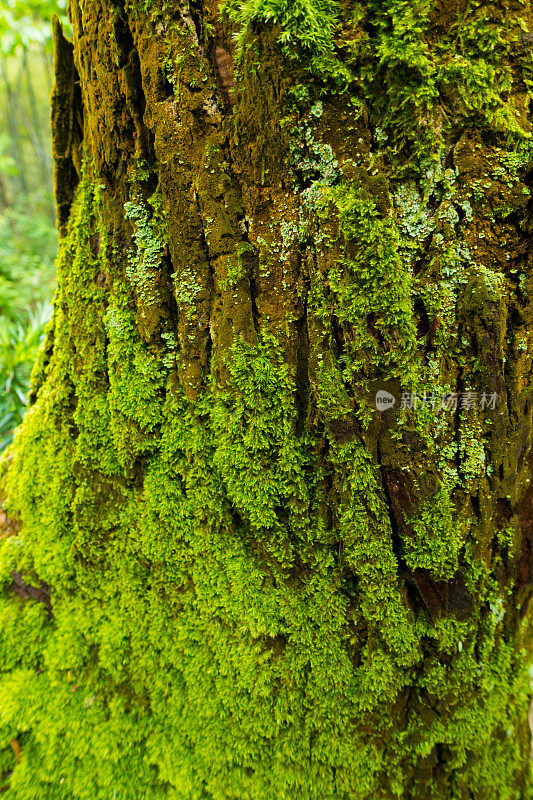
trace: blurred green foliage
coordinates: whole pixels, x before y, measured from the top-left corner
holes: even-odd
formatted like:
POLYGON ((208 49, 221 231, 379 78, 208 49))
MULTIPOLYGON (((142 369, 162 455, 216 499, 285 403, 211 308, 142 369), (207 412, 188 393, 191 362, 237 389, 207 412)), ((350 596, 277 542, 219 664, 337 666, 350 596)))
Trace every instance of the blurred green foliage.
POLYGON ((50 305, 42 302, 35 311, 28 314, 23 322, 14 323, 5 318, 0 318, 0 452, 11 442, 14 428, 21 423, 26 408, 31 369, 43 336, 44 327, 50 315, 50 305))
POLYGON ((63 21, 66 11, 66 0, 0 0, 0 51, 3 55, 15 52, 20 45, 26 46, 34 42, 45 43, 50 47, 51 37, 51 21, 53 13, 61 16, 63 21))
POLYGON ((0 214, 0 321, 21 323, 30 316, 36 307, 49 299, 53 292, 55 282, 53 264, 57 247, 57 234, 47 214, 37 205, 32 205, 27 198, 25 202, 2 210, 0 214))
POLYGON ((0 0, 0 151, 0 452, 10 443, 14 429, 21 421, 25 411, 30 375, 51 309, 50 302, 55 282, 54 262, 57 244, 52 195, 52 165, 49 124, 49 100, 52 78, 51 18, 54 12, 65 18, 66 0, 0 0))
POLYGON ((13 430, 22 420, 26 405, 30 374, 51 308, 48 300, 52 294, 55 280, 53 266, 57 240, 56 233, 48 215, 38 208, 31 208, 30 198, 24 198, 20 204, 4 209, 0 215, 0 452, 11 442, 13 430))

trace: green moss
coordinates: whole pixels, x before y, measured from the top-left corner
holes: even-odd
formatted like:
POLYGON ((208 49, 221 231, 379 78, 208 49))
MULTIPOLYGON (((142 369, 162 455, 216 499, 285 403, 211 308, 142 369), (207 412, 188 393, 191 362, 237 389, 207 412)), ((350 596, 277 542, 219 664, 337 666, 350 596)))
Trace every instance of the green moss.
POLYGON ((385 6, 379 2, 359 3, 348 10, 336 2, 307 2, 287 4, 281 0, 254 0, 242 3, 227 2, 224 7, 226 14, 237 28, 241 53, 252 21, 280 27, 279 39, 287 56, 305 58, 314 76, 332 78, 342 86, 353 83, 357 75, 362 96, 379 122, 379 141, 391 155, 406 146, 412 150, 414 163, 425 164, 434 157, 436 143, 443 144, 445 131, 441 120, 436 124, 440 99, 444 96, 456 113, 482 127, 490 127, 505 133, 513 132, 523 137, 529 135, 520 116, 507 99, 512 83, 512 69, 508 61, 510 48, 520 34, 524 20, 511 13, 505 21, 482 14, 476 7, 457 18, 440 39, 437 47, 433 46, 431 30, 434 16, 431 4, 425 0, 413 3, 408 0, 395 0, 385 6), (367 33, 371 25, 372 37, 367 33))
POLYGON ((454 486, 442 482, 431 501, 426 502, 416 517, 408 520, 411 527, 410 535, 405 538, 405 559, 411 569, 424 568, 430 570, 436 578, 445 580, 451 578, 456 574, 458 567, 458 557, 463 541, 461 523, 455 519, 455 509, 451 500, 451 496, 454 486))
POLYGON ((324 195, 333 205, 338 215, 340 232, 345 242, 345 257, 333 266, 328 275, 328 283, 333 293, 318 312, 325 317, 333 312, 341 325, 350 327, 350 335, 343 354, 343 375, 346 380, 354 382, 375 379, 378 370, 386 370, 390 377, 400 377, 407 386, 417 378, 416 363, 413 357, 417 347, 412 305, 412 279, 399 252, 401 238, 393 219, 382 219, 373 200, 364 198, 356 187, 339 186, 324 195))
POLYGON ((249 273, 249 263, 255 252, 253 247, 247 242, 242 242, 237 245, 236 257, 228 262, 227 271, 227 278, 220 281, 220 286, 222 290, 226 290, 229 285, 236 285, 249 273))
MULTIPOLYGON (((385 665, 389 677, 398 692, 398 669, 414 664, 420 656, 417 641, 409 612, 401 595, 396 576, 398 564, 393 548, 391 528, 386 509, 379 491, 375 468, 365 450, 357 442, 341 447, 339 461, 345 465, 346 474, 341 508, 340 529, 345 549, 344 555, 347 564, 361 582, 359 590, 361 613, 373 631, 373 637, 385 645, 385 652, 392 653, 385 665)), ((371 668, 380 673, 385 655, 371 668)), ((373 694, 363 691, 364 702, 368 703, 373 694)), ((392 700, 394 693, 392 689, 388 699, 392 700)), ((367 666, 359 671, 365 674, 367 666)))
POLYGON ((228 15, 229 19, 241 28, 240 44, 242 49, 246 32, 251 23, 256 20, 268 24, 279 25, 281 29, 279 40, 288 54, 298 47, 323 56, 333 51, 333 40, 340 16, 340 6, 337 0, 298 0, 292 3, 285 0, 252 0, 251 2, 237 3, 232 0, 226 0, 222 10, 228 15))
MULTIPOLYGON (((473 2, 458 29, 435 20, 433 3, 254 3, 228 5, 233 24, 242 28, 241 90, 232 113, 213 113, 212 82, 188 20, 170 24, 171 9, 147 2, 130 18, 143 75, 145 125, 155 132, 156 171, 136 140, 120 154, 114 190, 97 173, 113 158, 100 141, 102 120, 86 116, 97 165, 88 164, 71 208, 58 259, 59 283, 50 335, 34 380, 35 401, 2 468, 7 511, 23 523, 19 533, 0 537, 0 707, 0 769, 11 770, 9 795, 22 798, 227 800, 231 798, 327 800, 487 797, 508 800, 529 796, 528 679, 529 615, 520 623, 514 588, 522 542, 518 513, 526 482, 526 441, 527 310, 508 273, 512 258, 520 265, 529 151, 518 135, 499 138, 512 62, 506 62, 514 31, 499 20, 484 22, 473 2), (502 376, 506 356, 510 416, 432 408, 431 401, 380 416, 372 404, 375 386, 439 395, 464 387, 482 391, 502 376), (10 589, 14 568, 33 586, 49 582, 53 610, 10 589), (452 167, 448 121, 438 116, 441 104, 455 127, 452 167), (457 608, 460 577, 472 602, 457 608), (505 341, 515 337, 522 361, 516 363, 505 341), (173 84, 174 97, 161 99, 163 76, 173 84), (494 210, 513 206, 517 215, 494 220, 494 210), (19 765, 8 742, 14 737, 23 749, 19 765), (490 85, 502 60, 502 87, 490 85), (492 131, 480 148, 476 131, 492 131)), ((92 48, 97 8, 84 3, 86 55, 92 48)), ((115 65, 115 41, 100 36, 105 65, 115 65)))
POLYGON ((294 434, 296 414, 293 397, 293 390, 286 366, 273 340, 265 336, 256 351, 237 340, 233 347, 229 368, 232 378, 232 389, 229 393, 219 392, 211 413, 213 432, 217 445, 214 455, 214 463, 222 478, 232 503, 257 536, 268 537, 267 546, 283 564, 292 562, 292 549, 287 538, 285 525, 279 520, 279 509, 289 516, 289 525, 294 531, 305 528, 308 499, 307 477, 304 470, 307 459, 305 450, 294 434))
MULTIPOLYGON (((157 330, 161 316, 160 277, 166 244, 166 232, 165 217, 160 190, 156 190, 145 205, 140 196, 126 203, 124 207, 125 218, 132 221, 134 225, 134 238, 135 248, 129 251, 126 273, 135 289, 138 306, 138 317, 141 323, 145 338, 150 338, 157 330)), ((146 175, 145 170, 136 171, 137 176, 146 175)))
POLYGON ((108 306, 104 322, 109 342, 107 348, 110 388, 108 396, 111 434, 119 461, 124 464, 132 462, 135 454, 150 446, 151 434, 161 420, 161 415, 157 398, 164 382, 165 369, 158 365, 150 355, 140 339, 135 323, 134 316, 128 307, 127 301, 116 292, 108 306))

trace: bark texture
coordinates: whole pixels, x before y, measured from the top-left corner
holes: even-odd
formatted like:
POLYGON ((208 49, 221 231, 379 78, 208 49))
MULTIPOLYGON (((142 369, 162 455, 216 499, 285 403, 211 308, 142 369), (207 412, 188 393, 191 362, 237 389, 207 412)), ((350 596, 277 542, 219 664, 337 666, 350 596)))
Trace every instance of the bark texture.
POLYGON ((72 44, 57 25, 52 118, 60 250, 53 319, 33 377, 30 409, 3 466, 4 508, 0 546, 1 611, 0 762, 7 797, 29 800, 295 800, 524 800, 532 795, 528 720, 533 574, 532 396, 533 317, 531 88, 533 79, 533 10, 529 0, 364 0, 227 0, 139 1, 71 0, 72 44), (497 406, 441 407, 440 396, 467 392, 499 396, 497 406), (414 393, 427 402, 381 412, 375 408, 376 392, 414 393))

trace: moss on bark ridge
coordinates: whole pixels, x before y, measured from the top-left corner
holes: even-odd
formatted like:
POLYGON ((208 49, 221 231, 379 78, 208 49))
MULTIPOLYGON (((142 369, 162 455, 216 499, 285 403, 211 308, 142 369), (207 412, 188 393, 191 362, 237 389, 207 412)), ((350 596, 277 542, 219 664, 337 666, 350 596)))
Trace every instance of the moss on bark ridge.
POLYGON ((338 2, 323 0, 183 3, 71 0, 72 45, 56 26, 56 74, 52 110, 60 247, 53 319, 32 380, 32 405, 2 466, 6 524, 0 543, 1 608, 0 757, 7 798, 75 800, 174 798, 178 800, 426 800, 521 800, 532 796, 528 725, 533 532, 531 528, 532 406, 531 126, 532 12, 530 2, 338 2), (380 389, 398 397, 396 409, 379 413, 374 400, 380 389), (473 402, 443 408, 441 398, 460 394, 473 402), (398 400, 409 392, 423 399, 414 408, 398 400))

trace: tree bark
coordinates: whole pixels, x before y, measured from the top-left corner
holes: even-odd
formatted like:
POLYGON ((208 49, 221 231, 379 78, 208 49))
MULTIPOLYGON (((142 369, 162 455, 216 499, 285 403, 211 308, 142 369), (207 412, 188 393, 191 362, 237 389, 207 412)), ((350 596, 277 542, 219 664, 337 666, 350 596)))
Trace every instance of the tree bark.
POLYGON ((532 796, 529 729, 533 523, 531 174, 532 7, 526 0, 338 3, 334 0, 194 2, 70 0, 74 42, 66 41, 56 20, 52 128, 60 247, 53 319, 32 378, 31 407, 4 462, 5 516, 0 561, 4 590, 2 615, 1 762, 8 797, 224 800, 526 799, 532 796))

